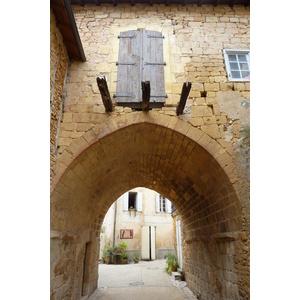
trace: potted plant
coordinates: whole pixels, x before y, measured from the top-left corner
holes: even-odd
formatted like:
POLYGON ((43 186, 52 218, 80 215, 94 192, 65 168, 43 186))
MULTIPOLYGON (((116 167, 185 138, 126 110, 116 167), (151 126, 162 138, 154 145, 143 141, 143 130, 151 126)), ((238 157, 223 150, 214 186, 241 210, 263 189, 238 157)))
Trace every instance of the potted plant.
POLYGON ((122 252, 124 253, 121 253, 122 260, 122 264, 127 264, 128 254, 126 252, 122 252))
POLYGON ((175 256, 170 253, 168 253, 167 261, 166 262, 167 264, 165 268, 166 272, 171 275, 171 273, 177 271, 177 269, 179 266, 177 261, 175 257, 175 256))
POLYGON ((116 263, 115 260, 116 260, 115 255, 115 251, 116 253, 117 248, 116 246, 112 246, 110 240, 107 244, 106 248, 107 252, 107 256, 109 256, 109 262, 107 262, 111 264, 116 263))
POLYGON ((134 255, 134 263, 138 263, 139 261, 139 253, 135 252, 134 255))
POLYGON ((102 258, 104 263, 109 264, 110 262, 110 255, 109 257, 108 252, 106 248, 105 249, 104 247, 103 252, 102 258))
POLYGON ((123 265, 125 263, 127 263, 128 256, 126 252, 127 247, 128 247, 126 242, 122 241, 119 245, 119 250, 122 260, 123 265))
POLYGON ((136 212, 137 212, 136 208, 135 208, 132 206, 130 206, 129 211, 128 209, 129 213, 130 217, 131 216, 131 212, 134 212, 134 216, 136 216, 136 212))

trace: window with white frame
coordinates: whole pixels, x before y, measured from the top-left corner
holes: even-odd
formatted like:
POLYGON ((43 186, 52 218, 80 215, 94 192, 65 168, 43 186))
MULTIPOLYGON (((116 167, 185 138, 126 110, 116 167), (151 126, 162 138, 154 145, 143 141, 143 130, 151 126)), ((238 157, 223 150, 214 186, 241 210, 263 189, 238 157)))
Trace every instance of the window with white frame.
POLYGON ((123 196, 123 210, 128 211, 129 209, 133 209, 139 212, 143 211, 142 210, 142 193, 140 192, 126 192, 123 196))
POLYGON ((164 212, 171 213, 171 203, 168 199, 163 196, 159 194, 157 194, 156 197, 156 212, 164 212))
POLYGON ((228 76, 229 81, 250 81, 250 50, 248 49, 224 49, 223 51, 225 63, 225 65, 228 76))

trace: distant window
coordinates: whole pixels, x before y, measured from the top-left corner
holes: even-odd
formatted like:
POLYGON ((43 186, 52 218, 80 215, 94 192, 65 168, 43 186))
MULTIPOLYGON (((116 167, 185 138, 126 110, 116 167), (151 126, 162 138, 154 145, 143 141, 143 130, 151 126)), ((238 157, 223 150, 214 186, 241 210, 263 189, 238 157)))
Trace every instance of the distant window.
POLYGON ((142 210, 142 193, 140 192, 126 192, 123 196, 123 210, 128 211, 128 209, 132 208, 139 212, 143 211, 142 210))
POLYGON ((156 194, 156 212, 162 212, 171 213, 171 203, 168 199, 163 196, 159 194, 156 194))
POLYGON ((129 192, 128 201, 128 206, 129 208, 133 208, 135 209, 137 208, 136 204, 137 206, 137 193, 135 192, 129 192))
POLYGON ((160 199, 159 202, 160 200, 159 206, 160 204, 160 212, 166 212, 166 198, 164 196, 160 195, 160 199))
POLYGON ((244 49, 224 49, 223 51, 225 63, 225 65, 228 76, 229 81, 250 81, 250 50, 244 49))

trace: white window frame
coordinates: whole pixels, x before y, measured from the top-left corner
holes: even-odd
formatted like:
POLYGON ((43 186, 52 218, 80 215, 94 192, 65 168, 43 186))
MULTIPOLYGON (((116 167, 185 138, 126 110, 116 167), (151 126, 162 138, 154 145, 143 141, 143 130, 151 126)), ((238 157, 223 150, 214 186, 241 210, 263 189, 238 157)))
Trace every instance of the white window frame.
POLYGON ((251 74, 250 67, 250 49, 223 49, 223 53, 224 57, 225 65, 226 70, 229 81, 234 82, 246 82, 250 81, 250 75, 251 74), (236 54, 242 54, 246 55, 247 64, 248 64, 250 74, 249 74, 249 78, 232 78, 230 65, 229 63, 229 59, 228 55, 234 55, 236 54))
POLYGON ((124 211, 128 211, 130 209, 129 204, 129 193, 133 193, 136 194, 135 204, 133 208, 137 211, 140 212, 142 211, 142 193, 140 192, 134 192, 128 191, 130 192, 126 192, 123 196, 123 209, 124 211))
POLYGON ((165 197, 159 194, 156 194, 156 212, 159 213, 171 213, 172 209, 171 208, 171 204, 170 200, 169 200, 165 197), (162 208, 164 207, 165 209, 162 208), (164 202, 164 206, 163 204, 164 202))

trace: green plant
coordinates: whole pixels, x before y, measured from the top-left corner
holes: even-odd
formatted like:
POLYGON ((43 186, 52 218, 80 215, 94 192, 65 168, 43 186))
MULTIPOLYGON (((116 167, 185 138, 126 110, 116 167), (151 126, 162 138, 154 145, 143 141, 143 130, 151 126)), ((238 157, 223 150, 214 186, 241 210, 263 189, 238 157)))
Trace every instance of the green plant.
POLYGON ((134 216, 136 216, 137 209, 132 206, 130 206, 129 211, 128 209, 130 217, 131 215, 131 211, 134 211, 134 216))
POLYGON ((128 254, 125 252, 121 253, 122 260, 123 259, 128 259, 128 254))
POLYGON ((139 259, 139 253, 135 252, 134 255, 134 262, 137 263, 138 263, 139 259))
POLYGON ((128 247, 126 242, 122 241, 121 243, 120 241, 119 248, 121 254, 125 252, 127 248, 128 247))
POLYGON ((167 264, 165 268, 166 272, 171 275, 172 272, 176 271, 179 266, 177 261, 175 257, 175 256, 170 253, 168 253, 168 258, 167 256, 166 264, 167 264))
POLYGON ((105 263, 109 263, 110 259, 109 254, 106 248, 105 247, 102 251, 103 253, 102 258, 105 263))
POLYGON ((106 251, 107 255, 111 255, 115 254, 115 253, 117 249, 117 247, 116 246, 112 246, 111 243, 111 241, 108 241, 107 246, 106 244, 103 250, 104 251, 106 251))

